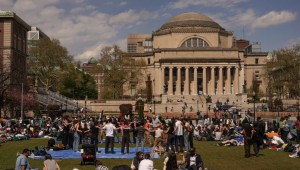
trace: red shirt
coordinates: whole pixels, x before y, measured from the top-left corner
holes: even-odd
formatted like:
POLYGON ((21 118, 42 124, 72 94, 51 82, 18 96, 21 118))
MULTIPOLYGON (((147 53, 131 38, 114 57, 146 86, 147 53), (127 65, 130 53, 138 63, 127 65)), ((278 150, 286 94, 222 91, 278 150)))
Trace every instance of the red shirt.
POLYGON ((295 127, 297 131, 300 131, 300 121, 298 119, 295 123, 295 127))

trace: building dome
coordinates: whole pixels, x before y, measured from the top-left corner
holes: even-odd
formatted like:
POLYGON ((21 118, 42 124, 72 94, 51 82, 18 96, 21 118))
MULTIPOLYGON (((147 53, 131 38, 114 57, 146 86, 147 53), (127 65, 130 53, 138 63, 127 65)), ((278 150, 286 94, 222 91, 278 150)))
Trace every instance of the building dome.
POLYGON ((172 18, 167 22, 163 25, 161 27, 158 31, 163 30, 176 28, 189 27, 199 27, 212 28, 224 30, 220 25, 207 16, 200 13, 192 12, 188 12, 190 13, 183 13, 176 16, 172 18))

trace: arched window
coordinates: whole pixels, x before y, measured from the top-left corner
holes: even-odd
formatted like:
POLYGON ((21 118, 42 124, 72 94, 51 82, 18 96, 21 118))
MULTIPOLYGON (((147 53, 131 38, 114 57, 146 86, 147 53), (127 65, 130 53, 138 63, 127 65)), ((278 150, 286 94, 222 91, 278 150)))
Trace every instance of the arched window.
POLYGON ((181 44, 181 47, 209 47, 208 43, 202 39, 200 38, 191 38, 187 40, 181 44))

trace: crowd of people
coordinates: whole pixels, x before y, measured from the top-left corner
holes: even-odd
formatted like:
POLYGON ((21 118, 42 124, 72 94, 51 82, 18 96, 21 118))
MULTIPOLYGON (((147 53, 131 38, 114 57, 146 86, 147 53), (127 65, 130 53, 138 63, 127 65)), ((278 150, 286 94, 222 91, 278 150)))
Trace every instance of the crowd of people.
MULTIPOLYGON (((165 167, 175 160, 177 152, 181 155, 185 153, 183 161, 176 161, 176 168, 183 167, 187 169, 192 169, 189 164, 200 166, 204 169, 204 165, 200 155, 195 153, 194 140, 213 140, 222 141, 219 145, 229 145, 231 146, 244 145, 246 158, 250 157, 250 146, 253 146, 255 156, 259 156, 259 149, 264 143, 265 133, 274 131, 279 133, 282 140, 286 143, 291 139, 291 133, 292 129, 297 130, 294 136, 299 143, 300 123, 299 117, 295 124, 289 124, 287 116, 280 119, 279 123, 275 121, 271 122, 263 121, 259 116, 255 122, 249 122, 249 120, 238 115, 235 117, 229 117, 225 114, 222 116, 216 114, 213 119, 198 113, 198 117, 195 122, 185 116, 163 119, 155 114, 150 117, 147 116, 141 120, 136 117, 131 117, 128 115, 118 117, 109 115, 96 117, 74 116, 70 116, 60 117, 53 119, 49 117, 43 118, 36 118, 29 121, 22 122, 18 120, 8 119, 1 121, 0 129, 3 133, 1 137, 10 137, 14 138, 17 135, 27 138, 48 136, 55 137, 62 142, 61 149, 71 149, 75 152, 80 152, 80 143, 89 143, 94 144, 96 150, 98 153, 98 143, 105 143, 105 154, 117 154, 114 150, 114 143, 117 142, 121 143, 121 154, 129 154, 129 143, 135 144, 135 152, 137 155, 131 164, 131 169, 139 169, 139 166, 153 168, 153 163, 150 158, 166 153, 165 167), (152 146, 152 152, 148 154, 144 152, 144 147, 145 143, 152 146), (192 155, 196 155, 196 159, 188 157, 192 155), (242 136, 243 140, 236 140, 242 136), (141 165, 142 158, 144 162, 141 165), (182 166, 184 163, 186 167, 182 166)), ((16 167, 25 164, 23 160, 28 150, 24 150, 17 160, 16 167)), ((49 166, 59 168, 58 165, 53 163, 50 154, 46 158, 45 166, 49 166)))

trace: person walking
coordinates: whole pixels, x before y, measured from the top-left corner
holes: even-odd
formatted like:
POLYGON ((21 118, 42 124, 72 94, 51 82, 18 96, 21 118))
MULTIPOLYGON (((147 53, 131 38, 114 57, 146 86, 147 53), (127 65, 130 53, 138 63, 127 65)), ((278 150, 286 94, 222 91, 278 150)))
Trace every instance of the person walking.
POLYGON ((28 156, 30 155, 30 151, 29 149, 25 149, 21 152, 23 153, 19 155, 16 161, 15 170, 30 170, 31 168, 31 167, 28 161, 28 156))

